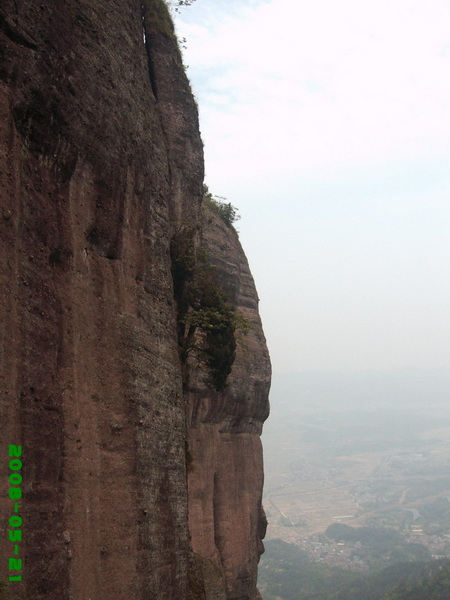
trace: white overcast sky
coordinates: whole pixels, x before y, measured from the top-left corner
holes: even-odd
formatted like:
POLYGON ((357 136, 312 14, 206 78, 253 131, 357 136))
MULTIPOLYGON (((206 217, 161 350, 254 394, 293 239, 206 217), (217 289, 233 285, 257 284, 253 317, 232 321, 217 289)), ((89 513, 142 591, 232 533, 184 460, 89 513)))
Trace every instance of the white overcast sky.
POLYGON ((259 291, 261 313, 275 373, 311 370, 450 368, 450 0, 218 0, 198 0, 177 16, 178 35, 187 39, 184 55, 193 90, 199 104, 202 137, 205 144, 206 180, 211 192, 223 196, 239 209, 242 219, 237 225, 259 291))

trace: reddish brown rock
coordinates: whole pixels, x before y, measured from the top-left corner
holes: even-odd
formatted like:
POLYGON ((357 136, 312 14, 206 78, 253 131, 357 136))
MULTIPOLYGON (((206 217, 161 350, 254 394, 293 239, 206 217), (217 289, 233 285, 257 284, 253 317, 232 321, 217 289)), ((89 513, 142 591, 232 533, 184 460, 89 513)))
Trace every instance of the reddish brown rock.
MULTIPOLYGON (((121 599, 190 600, 205 598, 204 585, 209 589, 208 570, 191 551, 186 478, 187 417, 178 352, 176 313, 171 272, 170 239, 185 218, 198 219, 203 176, 203 157, 196 110, 167 13, 161 0, 134 1, 112 0, 75 0, 41 3, 29 0, 2 0, 0 11, 0 280, 2 295, 0 322, 0 479, 3 491, 8 477, 7 444, 23 445, 23 497, 20 502, 24 536, 19 556, 24 559, 23 582, 14 584, 13 595, 30 600, 117 600, 121 599)), ((216 503, 214 528, 220 560, 210 562, 210 572, 224 572, 231 599, 237 584, 249 577, 254 586, 257 549, 254 541, 233 542, 232 556, 221 548, 229 546, 229 516, 235 509, 237 522, 248 517, 249 540, 255 540, 260 491, 262 468, 257 436, 265 410, 248 391, 238 401, 235 393, 221 400, 222 409, 213 418, 222 419, 232 445, 229 466, 246 464, 238 478, 247 490, 245 509, 223 487, 225 480, 218 476, 216 489, 227 499, 216 503), (251 482, 245 479, 251 459, 256 463, 251 482)), ((7 540, 7 522, 13 502, 0 493, 0 578, 9 576, 7 560, 13 545, 7 540)), ((223 456, 223 438, 215 431, 211 445, 201 445, 205 456, 223 456)), ((229 394, 246 379, 245 360, 236 370, 229 394)), ((266 394, 268 382, 257 384, 258 371, 249 371, 253 390, 261 386, 260 399, 266 394)), ((208 401, 197 397, 200 420, 208 401)))
MULTIPOLYGON (((6 443, 21 443, 24 450, 24 497, 21 507, 25 522, 21 556, 26 557, 19 597, 35 600, 147 598, 175 599, 187 597, 188 563, 190 558, 185 467, 186 426, 177 345, 169 247, 174 199, 170 174, 178 169, 165 130, 170 116, 163 117, 152 89, 147 54, 152 52, 150 40, 144 45, 140 2, 94 0, 62 3, 16 2, 5 0, 1 8, 1 80, 0 84, 1 130, 1 282, 3 301, 1 324, 2 370, 2 482, 6 474, 6 443)), ((172 90, 189 129, 179 135, 177 151, 188 144, 197 166, 185 187, 177 182, 177 203, 196 206, 200 200, 202 151, 194 102, 185 102, 190 92, 173 36, 161 34, 173 57, 163 76, 178 83, 172 90), (192 179, 197 185, 197 197, 192 192, 192 179)), ((8 556, 11 550, 2 528, 1 556, 8 556)), ((2 497, 1 515, 10 513, 11 504, 2 497)))
POLYGON ((193 549, 205 559, 212 562, 225 579, 226 595, 216 595, 231 600, 254 600, 258 597, 256 588, 257 566, 263 548, 261 540, 265 533, 265 516, 261 506, 263 479, 263 466, 260 436, 262 424, 268 415, 268 395, 270 384, 270 363, 258 311, 258 298, 248 264, 235 231, 225 225, 221 219, 209 213, 203 235, 211 263, 216 264, 217 278, 230 301, 252 324, 248 335, 239 337, 235 361, 225 389, 221 392, 212 391, 204 382, 204 372, 194 369, 190 376, 189 407, 189 446, 193 459, 193 469, 189 475, 189 510, 193 549))

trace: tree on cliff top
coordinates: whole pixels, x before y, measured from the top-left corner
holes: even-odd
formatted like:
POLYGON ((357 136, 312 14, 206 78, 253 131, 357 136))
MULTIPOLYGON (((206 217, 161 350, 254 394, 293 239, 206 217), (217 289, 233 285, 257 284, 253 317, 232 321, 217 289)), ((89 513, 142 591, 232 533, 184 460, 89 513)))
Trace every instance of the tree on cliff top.
POLYGON ((227 226, 234 229, 234 223, 240 219, 240 216, 237 212, 238 209, 230 203, 224 202, 225 198, 215 195, 213 196, 209 190, 208 186, 204 184, 203 187, 203 198, 204 204, 208 206, 214 213, 218 215, 227 226))
POLYGON ((168 0, 166 1, 167 5, 171 8, 174 8, 176 12, 179 12, 179 7, 184 6, 188 6, 192 5, 195 0, 168 0))

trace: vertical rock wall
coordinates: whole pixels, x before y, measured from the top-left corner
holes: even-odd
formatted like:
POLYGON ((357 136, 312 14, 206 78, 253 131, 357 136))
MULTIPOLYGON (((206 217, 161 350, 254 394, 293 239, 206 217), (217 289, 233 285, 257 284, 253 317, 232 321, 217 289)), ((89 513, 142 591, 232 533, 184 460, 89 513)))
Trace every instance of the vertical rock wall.
POLYGON ((211 212, 207 210, 203 235, 203 242, 208 251, 210 261, 215 267, 217 278, 231 303, 251 324, 249 334, 238 334, 236 359, 224 390, 218 393, 206 385, 203 370, 194 368, 190 378, 189 403, 189 446, 193 461, 189 479, 190 526, 194 551, 202 557, 207 581, 214 592, 213 598, 225 598, 229 600, 253 600, 259 597, 256 588, 257 567, 263 548, 261 541, 265 534, 266 520, 261 504, 263 481, 263 466, 260 436, 262 425, 268 414, 268 397, 271 371, 270 362, 258 312, 258 299, 253 280, 236 232, 211 212), (221 590, 221 580, 226 583, 221 590))
MULTIPOLYGON (((202 576, 192 559, 186 479, 186 445, 189 416, 193 443, 208 399, 190 395, 190 412, 183 397, 170 257, 170 238, 182 222, 198 220, 203 176, 203 159, 197 113, 165 6, 161 0, 69 0, 64 3, 2 0, 0 13, 0 281, 2 301, 0 309, 0 421, 3 429, 0 447, 0 578, 9 576, 7 558, 12 553, 6 530, 13 503, 6 495, 8 443, 23 445, 23 493, 19 508, 24 520, 20 556, 25 559, 22 582, 13 584, 17 598, 57 600, 103 600, 135 599, 176 600, 204 598, 202 576)), ((254 582, 255 531, 260 494, 262 468, 257 436, 265 409, 254 409, 249 393, 241 397, 242 417, 225 419, 234 443, 230 466, 236 470, 241 451, 255 463, 253 499, 247 503, 248 540, 235 543, 235 559, 221 549, 226 542, 227 514, 241 511, 235 498, 215 502, 215 515, 209 535, 217 540, 215 565, 227 577, 229 598, 247 598, 235 594, 237 573, 254 582)), ((218 441, 209 446, 204 439, 199 454, 220 453, 218 441)), ((228 496, 217 473, 214 497, 228 496)), ((234 399, 225 413, 236 410, 234 399)), ((198 528, 193 526, 194 550, 198 528)))

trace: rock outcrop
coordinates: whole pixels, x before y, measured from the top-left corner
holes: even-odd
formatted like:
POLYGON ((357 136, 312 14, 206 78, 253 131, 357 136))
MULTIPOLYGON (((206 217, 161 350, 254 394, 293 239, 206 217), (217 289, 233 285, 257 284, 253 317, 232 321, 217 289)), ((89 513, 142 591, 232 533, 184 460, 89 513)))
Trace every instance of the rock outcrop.
POLYGON ((25 561, 20 572, 9 572, 7 557, 14 556, 7 525, 14 502, 1 493, 0 579, 20 573, 23 581, 11 583, 11 595, 29 600, 118 600, 122 598, 165 600, 210 598, 222 587, 225 599, 253 599, 256 595, 256 568, 263 526, 261 515, 262 459, 258 436, 267 411, 269 363, 257 312, 257 299, 246 262, 234 233, 217 220, 204 224, 202 213, 203 154, 196 107, 187 81, 168 12, 162 0, 70 0, 64 3, 2 0, 0 15, 0 277, 2 296, 0 320, 0 420, 2 427, 0 470, 3 491, 7 487, 9 443, 23 446, 22 497, 19 502, 23 536, 17 556, 25 561), (206 245, 223 247, 216 256, 221 283, 232 301, 255 325, 239 345, 228 387, 220 394, 207 389, 200 371, 192 376, 188 390, 183 391, 183 367, 180 361, 170 245, 173 234, 188 220, 195 223, 206 245), (186 467, 187 439, 194 461, 188 493, 186 467))
MULTIPOLYGON (((252 277, 236 233, 224 224, 221 219, 208 212, 203 241, 208 251, 210 260, 216 267, 217 277, 231 302, 251 324, 249 334, 240 336, 237 346, 236 359, 224 390, 218 393, 205 384, 201 371, 191 376, 189 394, 189 446, 193 462, 189 478, 190 527, 194 551, 203 557, 207 573, 214 573, 225 582, 225 592, 214 597, 235 600, 257 599, 256 585, 257 565, 263 549, 261 540, 265 535, 266 521, 261 505, 261 496, 263 484, 263 469, 260 436, 262 424, 268 415, 268 395, 270 383, 270 363, 258 311, 258 299, 252 277)), ((215 588, 221 587, 216 581, 215 588)))

